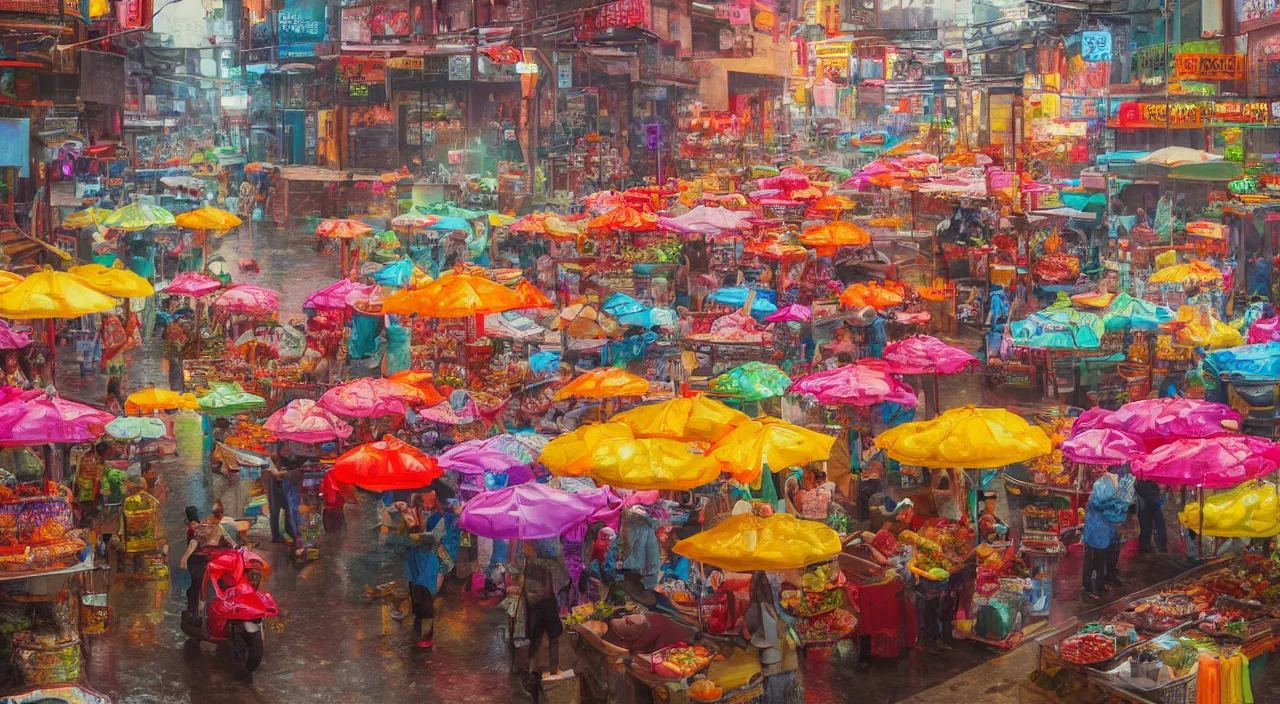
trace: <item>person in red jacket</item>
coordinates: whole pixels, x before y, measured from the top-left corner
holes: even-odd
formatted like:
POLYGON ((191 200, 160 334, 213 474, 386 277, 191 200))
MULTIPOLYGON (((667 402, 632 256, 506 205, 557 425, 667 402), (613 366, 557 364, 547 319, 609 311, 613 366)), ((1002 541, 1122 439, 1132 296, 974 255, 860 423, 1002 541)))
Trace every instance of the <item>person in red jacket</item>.
POLYGON ((332 472, 327 472, 324 476, 321 487, 321 494, 323 501, 323 508, 322 517, 325 533, 334 533, 341 532, 345 526, 344 508, 346 501, 337 482, 333 477, 332 472))

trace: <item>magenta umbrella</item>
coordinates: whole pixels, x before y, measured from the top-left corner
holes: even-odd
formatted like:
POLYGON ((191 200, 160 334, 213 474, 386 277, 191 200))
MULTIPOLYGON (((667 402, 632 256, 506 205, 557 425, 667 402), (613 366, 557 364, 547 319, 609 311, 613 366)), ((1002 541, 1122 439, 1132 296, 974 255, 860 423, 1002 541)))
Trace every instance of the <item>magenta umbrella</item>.
POLYGON ((437 457, 441 469, 451 470, 464 474, 482 474, 486 472, 500 473, 525 464, 512 456, 499 450, 486 447, 487 440, 473 440, 451 446, 437 457))
POLYGON ((771 323, 784 322, 808 322, 812 320, 812 310, 804 305, 792 303, 785 306, 779 309, 765 318, 765 322, 771 323))
POLYGON ((1196 487, 1204 489, 1220 489, 1234 487, 1245 481, 1273 473, 1280 465, 1280 445, 1265 439, 1248 435, 1221 435, 1216 437, 1178 439, 1157 448, 1148 455, 1133 460, 1131 467, 1136 477, 1153 481, 1163 485, 1196 487))
POLYGON ((310 399, 296 399, 274 413, 264 422, 264 428, 281 439, 304 443, 323 443, 350 437, 353 431, 352 427, 342 420, 310 399))
POLYGON ((0 320, 0 350, 21 349, 31 344, 32 340, 26 335, 16 332, 8 325, 0 320))
POLYGON ((934 337, 925 335, 916 335, 903 340, 889 344, 884 351, 883 358, 892 372, 899 374, 939 374, 948 375, 958 373, 978 361, 973 355, 959 348, 949 345, 934 337))
POLYGON ((556 538, 582 525, 598 512, 609 510, 609 493, 604 491, 586 492, 575 494, 536 483, 525 483, 481 494, 469 500, 463 508, 460 520, 462 530, 481 536, 497 540, 510 539, 528 540, 556 538))
POLYGON ((1106 428, 1095 428, 1086 430, 1071 437, 1062 443, 1061 448, 1064 458, 1073 462, 1096 465, 1119 465, 1145 454, 1145 445, 1141 439, 1123 431, 1106 428))
POLYGON ((216 298, 213 303, 214 307, 225 313, 252 315, 267 315, 279 309, 279 303, 277 293, 270 289, 250 284, 239 284, 229 288, 216 298))
POLYGON ((1204 438, 1223 434, 1240 427, 1241 415, 1225 404, 1179 397, 1133 401, 1114 411, 1092 408, 1081 414, 1072 427, 1072 435, 1094 428, 1107 428, 1124 431, 1143 440, 1149 449, 1180 438, 1204 438), (1224 427, 1224 423, 1234 424, 1234 428, 1224 427))
POLYGON ((373 418, 389 416, 404 416, 411 406, 423 403, 427 400, 418 388, 398 381, 379 378, 360 378, 331 388, 320 397, 319 406, 337 415, 360 418, 373 418))
POLYGON ((864 359, 854 363, 797 378, 789 388, 788 392, 814 395, 821 403, 867 406, 887 401, 895 402, 910 407, 917 406, 917 398, 912 388, 891 375, 887 366, 883 361, 875 359, 864 359))
POLYGON ((349 305, 370 300, 381 293, 380 287, 342 279, 311 294, 304 301, 303 308, 314 310, 344 310, 349 305))
POLYGON ((168 294, 200 297, 214 292, 222 287, 222 283, 218 280, 199 272, 183 272, 174 277, 161 291, 168 294))
POLYGON ((63 399, 56 395, 47 395, 42 392, 36 392, 0 406, 0 446, 28 446, 55 443, 77 444, 92 441, 101 435, 106 424, 115 419, 114 415, 90 406, 63 399))

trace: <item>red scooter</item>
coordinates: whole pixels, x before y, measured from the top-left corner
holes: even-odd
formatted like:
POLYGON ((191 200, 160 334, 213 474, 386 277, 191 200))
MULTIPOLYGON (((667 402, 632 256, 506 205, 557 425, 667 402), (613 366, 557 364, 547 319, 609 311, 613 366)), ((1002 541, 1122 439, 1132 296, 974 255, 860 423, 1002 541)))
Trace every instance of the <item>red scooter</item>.
POLYGON ((278 609, 274 599, 259 588, 269 575, 270 567, 263 558, 247 548, 214 548, 204 574, 200 603, 200 613, 183 612, 181 628, 191 639, 216 643, 226 641, 230 644, 233 659, 251 673, 257 668, 263 658, 263 618, 277 616, 278 609))

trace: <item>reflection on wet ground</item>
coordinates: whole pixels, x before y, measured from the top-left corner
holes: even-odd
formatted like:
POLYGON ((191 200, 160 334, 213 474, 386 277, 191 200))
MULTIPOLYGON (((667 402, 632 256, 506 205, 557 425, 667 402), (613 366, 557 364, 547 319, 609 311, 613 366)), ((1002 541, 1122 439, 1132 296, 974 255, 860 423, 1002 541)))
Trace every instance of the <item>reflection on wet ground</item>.
MULTIPOLYGON (((505 636, 506 618, 498 609, 470 604, 457 584, 449 586, 432 653, 412 651, 408 624, 396 621, 365 595, 364 587, 402 577, 401 562, 391 551, 377 546, 376 516, 371 505, 347 506, 348 533, 325 538, 320 560, 296 566, 281 545, 271 545, 262 531, 251 534, 275 568, 268 587, 281 607, 281 616, 268 628, 264 662, 251 682, 236 675, 224 654, 208 644, 190 648, 178 625, 188 576, 177 567, 184 539, 183 508, 192 504, 205 513, 214 499, 233 490, 224 479, 208 472, 196 423, 179 430, 179 456, 164 461, 161 469, 169 485, 163 528, 170 547, 171 583, 116 581, 111 593, 114 621, 110 634, 93 638, 89 646, 88 683, 123 704, 192 702, 200 704, 338 702, 393 704, 401 702, 505 702, 526 700, 510 673, 505 636)), ((838 654, 806 663, 804 677, 808 702, 888 704, 921 692, 994 657, 996 650, 961 642, 944 653, 913 652, 897 660, 873 660, 838 654)), ((253 235, 229 235, 215 249, 232 267, 235 281, 262 285, 279 290, 284 320, 299 315, 304 296, 336 279, 339 271, 335 257, 316 257, 311 233, 260 230, 253 235), (235 265, 241 258, 257 260, 261 273, 239 273, 235 265)), ((60 351, 58 387, 66 396, 96 403, 103 395, 106 380, 100 376, 80 377, 70 347, 60 351)), ((166 386, 159 341, 149 341, 132 359, 125 393, 153 384, 166 386)), ((1055 619, 1071 617, 1079 608, 1079 548, 1063 559, 1056 586, 1055 619)), ((1181 569, 1168 560, 1139 560, 1126 556, 1121 567, 1131 590, 1167 579, 1181 569)), ((968 375, 943 381, 943 406, 983 402, 975 376, 968 375)))

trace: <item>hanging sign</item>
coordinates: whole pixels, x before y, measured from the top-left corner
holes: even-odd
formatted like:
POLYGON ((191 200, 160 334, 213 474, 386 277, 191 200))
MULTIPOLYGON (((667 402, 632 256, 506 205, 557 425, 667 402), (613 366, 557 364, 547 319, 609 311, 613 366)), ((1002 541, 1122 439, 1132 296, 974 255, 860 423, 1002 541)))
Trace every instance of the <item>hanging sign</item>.
POLYGON ((521 61, 516 63, 516 74, 535 74, 539 73, 539 68, 537 62, 529 62, 521 61))
POLYGON ((573 88, 573 61, 572 56, 564 56, 558 58, 556 65, 557 81, 557 87, 561 89, 573 88))
POLYGON ((379 83, 385 81, 386 59, 351 56, 341 56, 339 60, 338 73, 344 83, 379 83))
POLYGON ((449 81, 470 81, 472 78, 472 64, 470 55, 454 55, 449 57, 448 70, 449 81))
POLYGON ((425 65, 423 57, 394 57, 386 59, 386 68, 390 69, 411 70, 423 70, 425 65))
POLYGON ((1082 60, 1086 62, 1107 62, 1112 61, 1112 34, 1108 31, 1084 31, 1082 35, 1082 43, 1081 48, 1082 60))
POLYGON ((1245 79, 1246 57, 1240 54, 1178 54, 1175 58, 1175 75, 1182 80, 1241 80, 1245 79))

